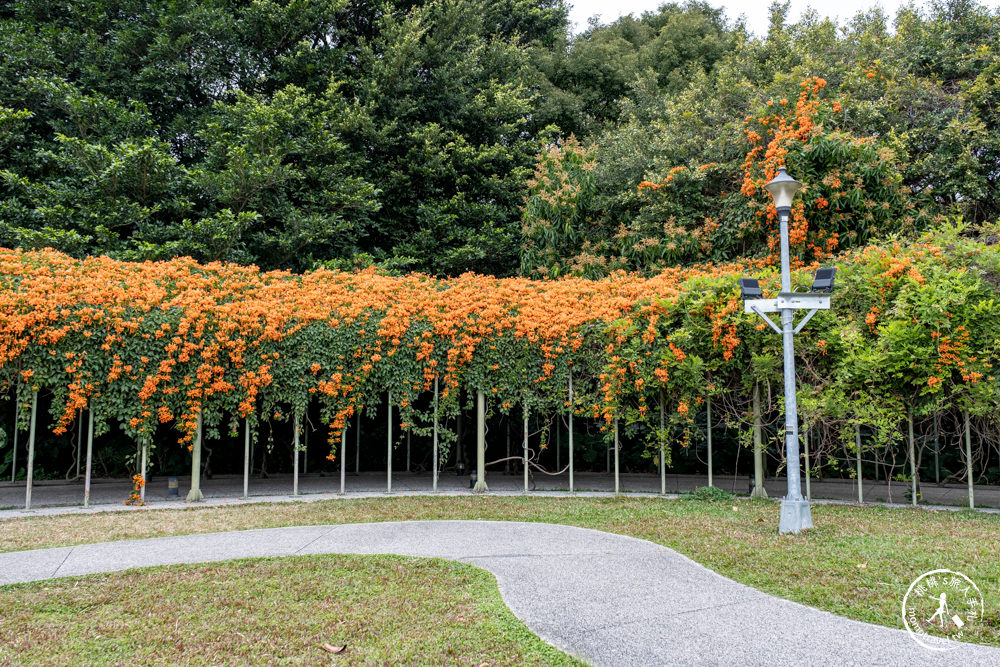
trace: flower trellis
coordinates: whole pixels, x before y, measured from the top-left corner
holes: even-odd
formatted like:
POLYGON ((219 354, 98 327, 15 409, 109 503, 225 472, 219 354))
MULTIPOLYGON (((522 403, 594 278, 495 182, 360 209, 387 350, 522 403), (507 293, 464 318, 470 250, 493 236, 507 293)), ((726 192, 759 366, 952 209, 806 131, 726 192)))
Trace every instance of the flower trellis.
MULTIPOLYGON (((602 280, 498 278, 469 274, 446 280, 418 274, 394 277, 371 270, 349 273, 322 270, 301 275, 183 259, 135 264, 104 258, 74 259, 54 251, 0 250, 0 389, 8 398, 17 393, 19 422, 27 425, 33 390, 51 394, 50 428, 60 434, 86 409, 93 411, 97 436, 113 421, 140 443, 150 444, 159 425, 173 424, 180 444, 192 446, 202 421, 206 428, 255 429, 262 418, 298 420, 310 404, 318 401, 333 453, 352 415, 391 392, 402 429, 427 429, 444 413, 458 411, 458 388, 483 393, 491 410, 578 414, 601 420, 610 438, 616 421, 649 424, 651 447, 663 447, 660 402, 665 403, 667 422, 682 433, 706 398, 721 392, 743 392, 774 373, 758 360, 775 355, 775 342, 740 307, 735 278, 752 271, 761 276, 765 291, 777 288, 777 276, 764 260, 673 269, 650 278, 621 273, 602 280), (425 400, 437 385, 439 402, 425 400), (572 402, 566 391, 572 374, 572 402)), ((1000 330, 995 304, 1000 251, 950 228, 911 244, 888 243, 839 255, 837 310, 817 316, 801 348, 804 421, 848 427, 852 414, 897 423, 909 415, 956 409, 989 421, 998 391, 992 367, 1000 330)), ((801 267, 800 283, 815 266, 801 267)))

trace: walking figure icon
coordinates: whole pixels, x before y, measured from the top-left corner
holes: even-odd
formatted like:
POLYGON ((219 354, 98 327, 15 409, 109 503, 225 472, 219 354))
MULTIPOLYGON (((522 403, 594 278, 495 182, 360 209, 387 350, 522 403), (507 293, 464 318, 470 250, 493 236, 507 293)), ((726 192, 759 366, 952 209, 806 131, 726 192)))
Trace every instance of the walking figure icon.
MULTIPOLYGON (((942 592, 939 597, 938 607, 934 614, 928 619, 927 623, 933 623, 935 618, 939 619, 938 621, 939 627, 943 628, 947 620, 948 611, 947 598, 947 593, 942 592)), ((957 615, 951 615, 951 621, 960 628, 966 623, 957 615)))
POLYGON ((933 623, 935 618, 939 618, 939 626, 943 627, 946 621, 946 615, 948 611, 947 598, 947 594, 943 592, 940 593, 938 607, 935 613, 928 619, 927 623, 933 623))

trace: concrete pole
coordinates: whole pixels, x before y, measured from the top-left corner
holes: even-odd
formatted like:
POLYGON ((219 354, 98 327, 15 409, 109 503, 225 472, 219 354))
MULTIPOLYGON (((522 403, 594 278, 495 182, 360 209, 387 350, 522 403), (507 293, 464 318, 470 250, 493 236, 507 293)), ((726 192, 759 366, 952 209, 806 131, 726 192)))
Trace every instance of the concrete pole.
POLYGON ((523 411, 523 466, 524 488, 524 493, 528 494, 529 472, 528 468, 529 462, 528 436, 529 430, 529 415, 526 407, 523 411))
POLYGON ((860 425, 856 424, 855 427, 856 434, 857 464, 857 478, 858 500, 859 504, 863 504, 863 487, 862 470, 861 447, 861 442, 860 425))
POLYGON ((140 504, 144 504, 145 498, 147 473, 148 453, 148 441, 144 440, 142 444, 141 465, 141 477, 143 481, 143 484, 140 488, 140 504))
POLYGON ((918 504, 917 491, 917 474, 915 454, 915 444, 914 437, 913 420, 911 411, 907 409, 909 448, 909 452, 911 475, 911 503, 915 508, 918 504))
POLYGON ((392 477, 392 404, 392 395, 389 391, 387 400, 388 404, 387 431, 387 493, 391 493, 392 477))
POLYGON ((572 370, 570 368, 568 386, 568 401, 569 403, 568 428, 569 490, 571 494, 575 492, 574 468, 574 442, 573 419, 575 406, 574 399, 572 379, 572 370))
POLYGON ((342 431, 341 438, 340 474, 340 496, 345 494, 346 452, 346 438, 347 428, 346 423, 342 431))
POLYGON ((619 495, 620 487, 619 462, 619 425, 617 417, 614 422, 614 483, 615 495, 619 495))
POLYGON ((806 500, 811 501, 811 488, 810 467, 809 444, 809 429, 805 427, 803 434, 804 457, 805 473, 806 500))
POLYGON ((439 427, 438 422, 438 378, 435 374, 434 385, 433 429, 432 440, 432 450, 433 466, 432 489, 436 494, 438 483, 439 456, 438 431, 439 427))
POLYGON ((708 485, 709 487, 713 486, 713 467, 712 434, 711 401, 710 397, 706 397, 706 414, 707 436, 708 462, 708 485))
POLYGON ((477 390, 477 431, 476 435, 477 457, 477 479, 473 489, 473 493, 483 493, 488 491, 488 487, 486 482, 485 459, 485 396, 482 390, 477 390))
POLYGON ((87 445, 85 472, 84 505, 85 508, 89 507, 90 488, 91 484, 92 466, 93 435, 94 427, 94 420, 93 403, 89 410, 87 445))
POLYGON ((203 417, 200 408, 197 417, 196 431, 192 448, 192 457, 191 488, 186 498, 186 502, 195 502, 204 500, 204 496, 200 488, 201 461, 201 457, 203 430, 203 417))
POLYGON ((971 448, 971 439, 970 420, 968 410, 964 410, 964 424, 966 451, 967 475, 969 509, 974 509, 974 491, 971 448))
POLYGON ((293 418, 293 487, 292 496, 298 496, 299 469, 299 437, 300 423, 297 413, 293 418))
POLYGON ((29 428, 29 441, 27 459, 26 484, 26 490, 25 509, 30 510, 33 479, 34 446, 35 444, 38 391, 34 390, 32 396, 32 400, 30 421, 29 428))
POLYGON ((665 411, 663 393, 661 390, 659 397, 659 411, 660 421, 659 436, 660 444, 659 461, 661 488, 661 495, 666 495, 665 460, 665 411))
POLYGON ((360 468, 360 449, 361 427, 361 409, 359 406, 356 421, 356 445, 355 449, 356 453, 355 470, 355 475, 359 474, 360 468))
POLYGON ((768 498, 764 483, 763 447, 762 438, 762 420, 760 400, 760 391, 759 384, 755 383, 753 393, 753 430, 754 452, 754 487, 751 493, 751 497, 756 498, 768 498))
POLYGON ((250 426, 248 418, 245 422, 245 438, 244 459, 243 482, 243 498, 248 499, 248 485, 250 466, 250 426))

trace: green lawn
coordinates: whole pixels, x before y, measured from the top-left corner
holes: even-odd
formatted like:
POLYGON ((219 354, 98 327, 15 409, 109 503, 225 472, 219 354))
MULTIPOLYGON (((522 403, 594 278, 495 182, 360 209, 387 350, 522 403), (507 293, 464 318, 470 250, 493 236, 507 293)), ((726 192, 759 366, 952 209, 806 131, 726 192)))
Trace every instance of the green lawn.
POLYGON ((492 574, 473 566, 448 561, 390 556, 323 556, 228 561, 216 564, 161 567, 6 587, 0 597, 0 663, 69 665, 94 664, 356 664, 576 665, 581 664, 533 635, 504 605, 492 574), (321 647, 348 645, 344 653, 334 656, 321 647))
POLYGON ((813 509, 815 529, 799 536, 777 536, 778 505, 775 501, 725 500, 711 502, 649 498, 541 498, 498 496, 440 497, 425 496, 252 505, 22 519, 0 522, 0 551, 155 536, 279 526, 415 519, 481 519, 550 522, 581 526, 643 538, 675 549, 722 574, 765 591, 855 619, 901 628, 900 604, 909 584, 923 571, 946 568, 963 572, 977 583, 984 596, 986 616, 967 636, 967 640, 1000 646, 1000 516, 990 514, 816 504, 813 509))

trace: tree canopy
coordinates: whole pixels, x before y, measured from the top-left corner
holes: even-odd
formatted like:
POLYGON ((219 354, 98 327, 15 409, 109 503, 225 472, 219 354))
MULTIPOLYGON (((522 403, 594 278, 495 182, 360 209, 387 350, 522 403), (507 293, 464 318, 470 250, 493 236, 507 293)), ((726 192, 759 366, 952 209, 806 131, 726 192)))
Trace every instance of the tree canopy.
POLYGON ((806 261, 892 235, 912 237, 939 218, 959 216, 978 224, 1000 216, 999 13, 971 0, 934 1, 924 10, 904 6, 893 18, 878 10, 864 11, 840 26, 811 12, 794 24, 787 20, 788 4, 774 3, 769 32, 758 37, 708 2, 666 3, 657 10, 571 34, 563 0, 441 0, 365 3, 348 0, 180 0, 166 4, 134 0, 45 2, 22 0, 0 6, 0 245, 30 249, 51 247, 77 257, 106 254, 127 261, 187 256, 293 270, 377 266, 386 271, 455 275, 471 270, 499 275, 602 275, 619 268, 652 274, 669 266, 769 256, 771 228, 759 185, 779 156, 808 187, 801 200, 799 250, 806 261))

